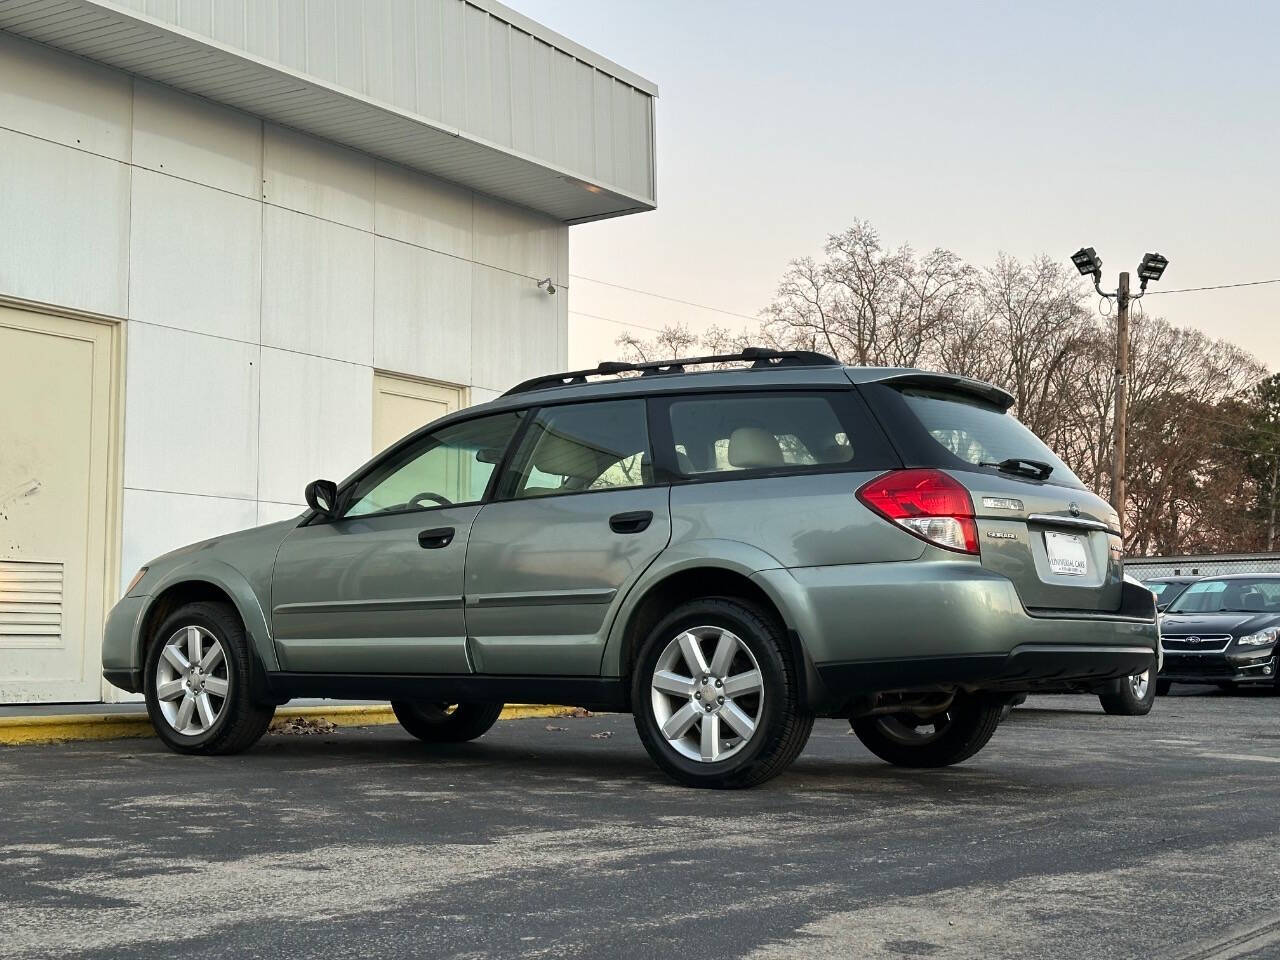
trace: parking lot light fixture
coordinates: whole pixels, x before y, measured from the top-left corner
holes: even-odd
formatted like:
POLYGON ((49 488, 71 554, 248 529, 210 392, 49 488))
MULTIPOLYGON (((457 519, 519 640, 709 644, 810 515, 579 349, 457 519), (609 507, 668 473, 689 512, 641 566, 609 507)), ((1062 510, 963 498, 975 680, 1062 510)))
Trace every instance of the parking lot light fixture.
POLYGON ((1143 291, 1149 281, 1159 281, 1168 264, 1168 259, 1157 253, 1146 253, 1140 262, 1137 273, 1141 282, 1140 286, 1143 291))
POLYGON ((1093 247, 1083 247, 1070 257, 1082 276, 1093 276, 1096 285, 1101 279, 1101 272, 1102 262, 1093 247))

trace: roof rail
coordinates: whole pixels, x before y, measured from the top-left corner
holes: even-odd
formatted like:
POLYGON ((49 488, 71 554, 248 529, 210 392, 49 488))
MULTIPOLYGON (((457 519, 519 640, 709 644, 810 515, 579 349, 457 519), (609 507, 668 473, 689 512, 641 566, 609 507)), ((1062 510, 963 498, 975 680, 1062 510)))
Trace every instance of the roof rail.
POLYGON ((685 367, 735 361, 750 361, 752 370, 786 366, 839 366, 839 361, 827 355, 810 351, 775 350, 761 347, 748 347, 737 353, 641 362, 609 361, 600 363, 595 368, 545 375, 528 379, 507 390, 503 397, 548 387, 581 384, 587 383, 587 377, 617 375, 622 373, 639 372, 642 377, 686 373, 685 367))

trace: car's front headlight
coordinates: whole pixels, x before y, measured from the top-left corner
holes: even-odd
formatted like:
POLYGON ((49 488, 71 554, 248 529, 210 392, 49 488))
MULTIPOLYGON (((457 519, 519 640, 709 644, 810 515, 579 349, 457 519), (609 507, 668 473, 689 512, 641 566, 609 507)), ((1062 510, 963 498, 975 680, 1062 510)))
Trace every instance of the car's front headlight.
POLYGON ((1249 635, 1241 637, 1236 641, 1239 646, 1261 646, 1276 642, 1278 636, 1280 636, 1280 629, 1274 628, 1271 628, 1249 635))
POLYGON ((127 597, 147 573, 149 568, 145 566, 140 568, 129 583, 124 592, 127 597))

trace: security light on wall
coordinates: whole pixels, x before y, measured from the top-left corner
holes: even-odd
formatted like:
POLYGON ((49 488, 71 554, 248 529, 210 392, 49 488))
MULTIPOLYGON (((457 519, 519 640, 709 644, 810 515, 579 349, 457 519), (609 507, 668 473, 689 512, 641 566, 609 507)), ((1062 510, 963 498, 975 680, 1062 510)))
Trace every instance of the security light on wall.
POLYGON ((548 277, 538 282, 538 287, 545 290, 549 295, 553 295, 556 293, 557 289, 550 277, 548 277))

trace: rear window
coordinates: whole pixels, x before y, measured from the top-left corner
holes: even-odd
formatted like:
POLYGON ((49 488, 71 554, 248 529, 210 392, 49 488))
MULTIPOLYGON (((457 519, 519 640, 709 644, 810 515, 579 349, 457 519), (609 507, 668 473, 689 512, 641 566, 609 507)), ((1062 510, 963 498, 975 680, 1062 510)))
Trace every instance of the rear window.
POLYGON ((784 393, 702 396, 672 399, 668 410, 677 471, 689 477, 750 471, 794 471, 832 469, 869 469, 891 466, 892 456, 883 437, 850 391, 830 394, 784 393))
POLYGON ((911 466, 949 466, 995 464, 1008 459, 1020 458, 1042 462, 1052 466, 1051 483, 1083 486, 1067 465, 1040 439, 1013 416, 1001 410, 998 406, 968 395, 913 387, 901 389, 889 389, 887 393, 899 396, 907 414, 903 419, 907 425, 916 424, 915 443, 902 444, 912 449, 911 466))

